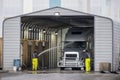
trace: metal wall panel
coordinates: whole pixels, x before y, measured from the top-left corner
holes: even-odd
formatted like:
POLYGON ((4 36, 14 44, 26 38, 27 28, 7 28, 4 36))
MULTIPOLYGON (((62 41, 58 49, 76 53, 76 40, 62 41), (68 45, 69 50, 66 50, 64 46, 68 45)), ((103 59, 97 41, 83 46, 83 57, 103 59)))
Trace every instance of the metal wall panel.
POLYGON ((2 38, 0 38, 0 69, 2 66, 2 38))
POLYGON ((95 71, 99 71, 99 66, 100 62, 108 62, 112 64, 112 24, 111 20, 105 18, 97 17, 96 15, 95 20, 95 31, 94 35, 95 39, 94 37, 95 41, 94 39, 95 43, 95 50, 94 48, 95 52, 94 50, 95 56, 95 62, 94 60, 95 64, 95 71))
POLYGON ((5 21, 3 27, 4 27, 3 34, 3 69, 6 70, 12 70, 13 66, 13 60, 15 59, 19 59, 20 57, 20 17, 16 17, 18 18, 12 18, 5 21))
POLYGON ((113 70, 118 70, 120 59, 120 23, 114 22, 114 49, 113 62, 113 70))
POLYGON ((49 49, 49 68, 56 68, 56 57, 57 59, 56 54, 57 54, 56 51, 56 36, 53 31, 50 36, 50 40, 49 49))
POLYGON ((86 5, 85 7, 86 3, 85 5, 82 3, 86 2, 86 0, 82 1, 84 0, 61 0, 61 7, 67 8, 80 11, 85 11, 86 5), (71 4, 72 2, 72 6, 71 4), (67 4, 66 5, 66 3, 67 3, 67 4))
POLYGON ((33 10, 34 11, 36 11, 45 9, 49 8, 49 0, 32 0, 33 6, 32 4, 33 10))
POLYGON ((2 5, 3 1, 4 0, 0 0, 0 37, 2 37, 2 27, 3 15, 2 17, 3 13, 3 7, 2 9, 3 3, 2 5))
POLYGON ((10 0, 12 1, 7 0, 3 0, 3 12, 4 16, 3 14, 4 17, 8 17, 22 14, 23 12, 23 0, 10 0))

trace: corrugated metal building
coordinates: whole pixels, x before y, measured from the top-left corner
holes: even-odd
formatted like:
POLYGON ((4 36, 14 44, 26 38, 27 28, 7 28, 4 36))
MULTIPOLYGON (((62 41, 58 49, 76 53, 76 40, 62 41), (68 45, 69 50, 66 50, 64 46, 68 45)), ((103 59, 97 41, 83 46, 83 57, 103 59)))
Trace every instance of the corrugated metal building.
MULTIPOLYGON (((21 33, 22 27, 20 26, 29 26, 29 28, 34 26, 38 27, 36 26, 40 27, 39 29, 43 28, 46 27, 44 28, 50 29, 47 27, 53 26, 58 29, 59 26, 63 26, 61 27, 67 26, 65 25, 69 26, 69 23, 68 25, 66 24, 64 25, 62 22, 62 25, 58 23, 57 22, 57 17, 69 17, 73 19, 77 17, 84 18, 88 19, 86 18, 92 17, 94 22, 95 23, 91 26, 94 27, 94 62, 94 71, 99 71, 99 64, 102 62, 110 62, 112 67, 111 70, 115 70, 118 68, 119 64, 120 50, 119 51, 120 44, 119 46, 120 40, 120 24, 118 23, 113 22, 111 19, 105 17, 89 14, 72 10, 64 8, 59 7, 55 7, 53 8, 47 9, 31 13, 14 17, 8 18, 4 20, 3 25, 3 69, 6 70, 12 70, 13 64, 13 60, 16 59, 21 59, 21 33), (42 21, 44 22, 44 26, 43 24, 40 26, 35 24, 41 24, 42 20, 37 20, 38 17, 44 17, 48 19, 47 17, 54 17, 54 19, 53 19, 57 24, 51 22, 51 23, 47 21, 42 21), (38 22, 34 22, 33 24, 30 24, 32 20, 32 19, 36 18, 36 21, 38 22), (25 25, 22 23, 28 23, 26 22, 30 22, 29 24, 25 24, 25 25), (56 13, 61 15, 57 16, 55 15, 56 13), (26 17, 28 18, 25 18, 26 17)), ((48 61, 50 67, 54 67, 56 61, 58 61, 59 60, 53 57, 57 56, 58 57, 62 54, 57 54, 56 51, 51 51, 49 57, 49 63, 48 61)), ((60 43, 59 39, 60 37, 56 40, 52 40, 55 36, 52 35, 52 33, 51 34, 51 39, 48 39, 46 36, 46 40, 51 41, 51 44, 49 44, 49 47, 55 47, 55 43, 56 41, 60 43)), ((41 31, 39 30, 37 35, 39 35, 40 37, 34 39, 43 40, 44 40, 40 35, 41 31)), ((57 29, 53 29, 54 32, 57 29)), ((63 41, 64 38, 63 37, 61 41, 63 41)), ((86 20, 88 22, 92 22, 87 20, 86 20)), ((63 22, 65 23, 67 23, 67 21, 63 22)), ((25 32, 28 34, 30 33, 25 32)), ((25 37, 29 37, 29 34, 28 36, 25 37)), ((78 26, 80 26, 79 23, 78 26)), ((66 33, 61 34, 62 35, 66 33)), ((52 31, 52 29, 50 30, 52 31)))

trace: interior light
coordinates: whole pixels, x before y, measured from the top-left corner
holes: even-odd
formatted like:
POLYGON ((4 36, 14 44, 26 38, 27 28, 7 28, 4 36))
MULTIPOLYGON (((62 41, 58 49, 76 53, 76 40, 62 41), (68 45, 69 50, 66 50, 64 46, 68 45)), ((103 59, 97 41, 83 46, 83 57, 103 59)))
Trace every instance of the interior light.
POLYGON ((43 33, 46 33, 45 29, 43 29, 43 33))
POLYGON ((29 30, 30 31, 33 29, 30 27, 29 30))
POLYGON ((60 12, 55 12, 54 14, 55 16, 59 16, 60 14, 60 12))
POLYGON ((58 35, 57 31, 56 33, 55 31, 55 35, 58 35))

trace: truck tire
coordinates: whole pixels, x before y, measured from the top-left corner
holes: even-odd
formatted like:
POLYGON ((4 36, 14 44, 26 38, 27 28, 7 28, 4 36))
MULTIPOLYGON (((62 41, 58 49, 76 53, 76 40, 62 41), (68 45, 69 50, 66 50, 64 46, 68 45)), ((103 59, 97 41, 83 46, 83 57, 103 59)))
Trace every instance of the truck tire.
POLYGON ((72 70, 76 70, 76 68, 72 68, 72 70))
POLYGON ((60 70, 64 70, 64 67, 61 67, 60 70))

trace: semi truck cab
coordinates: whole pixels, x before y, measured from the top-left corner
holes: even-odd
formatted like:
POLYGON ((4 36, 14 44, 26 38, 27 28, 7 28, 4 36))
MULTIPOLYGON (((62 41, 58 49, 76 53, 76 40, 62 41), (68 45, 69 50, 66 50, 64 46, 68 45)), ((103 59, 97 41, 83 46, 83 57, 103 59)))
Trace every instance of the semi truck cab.
POLYGON ((64 70, 66 68, 73 68, 71 69, 78 68, 84 68, 84 64, 82 59, 79 58, 79 52, 64 52, 64 54, 60 61, 59 60, 58 67, 60 67, 61 70, 64 70))
POLYGON ((84 69, 85 68, 84 66, 85 62, 84 64, 84 59, 82 57, 83 55, 81 54, 83 50, 88 48, 87 45, 87 39, 88 39, 87 37, 91 31, 92 30, 91 28, 79 27, 73 27, 69 29, 68 30, 65 37, 63 50, 63 54, 60 61, 58 63, 58 68, 59 66, 61 70, 64 70, 64 68, 72 68, 72 69, 76 68, 80 68, 84 69))

